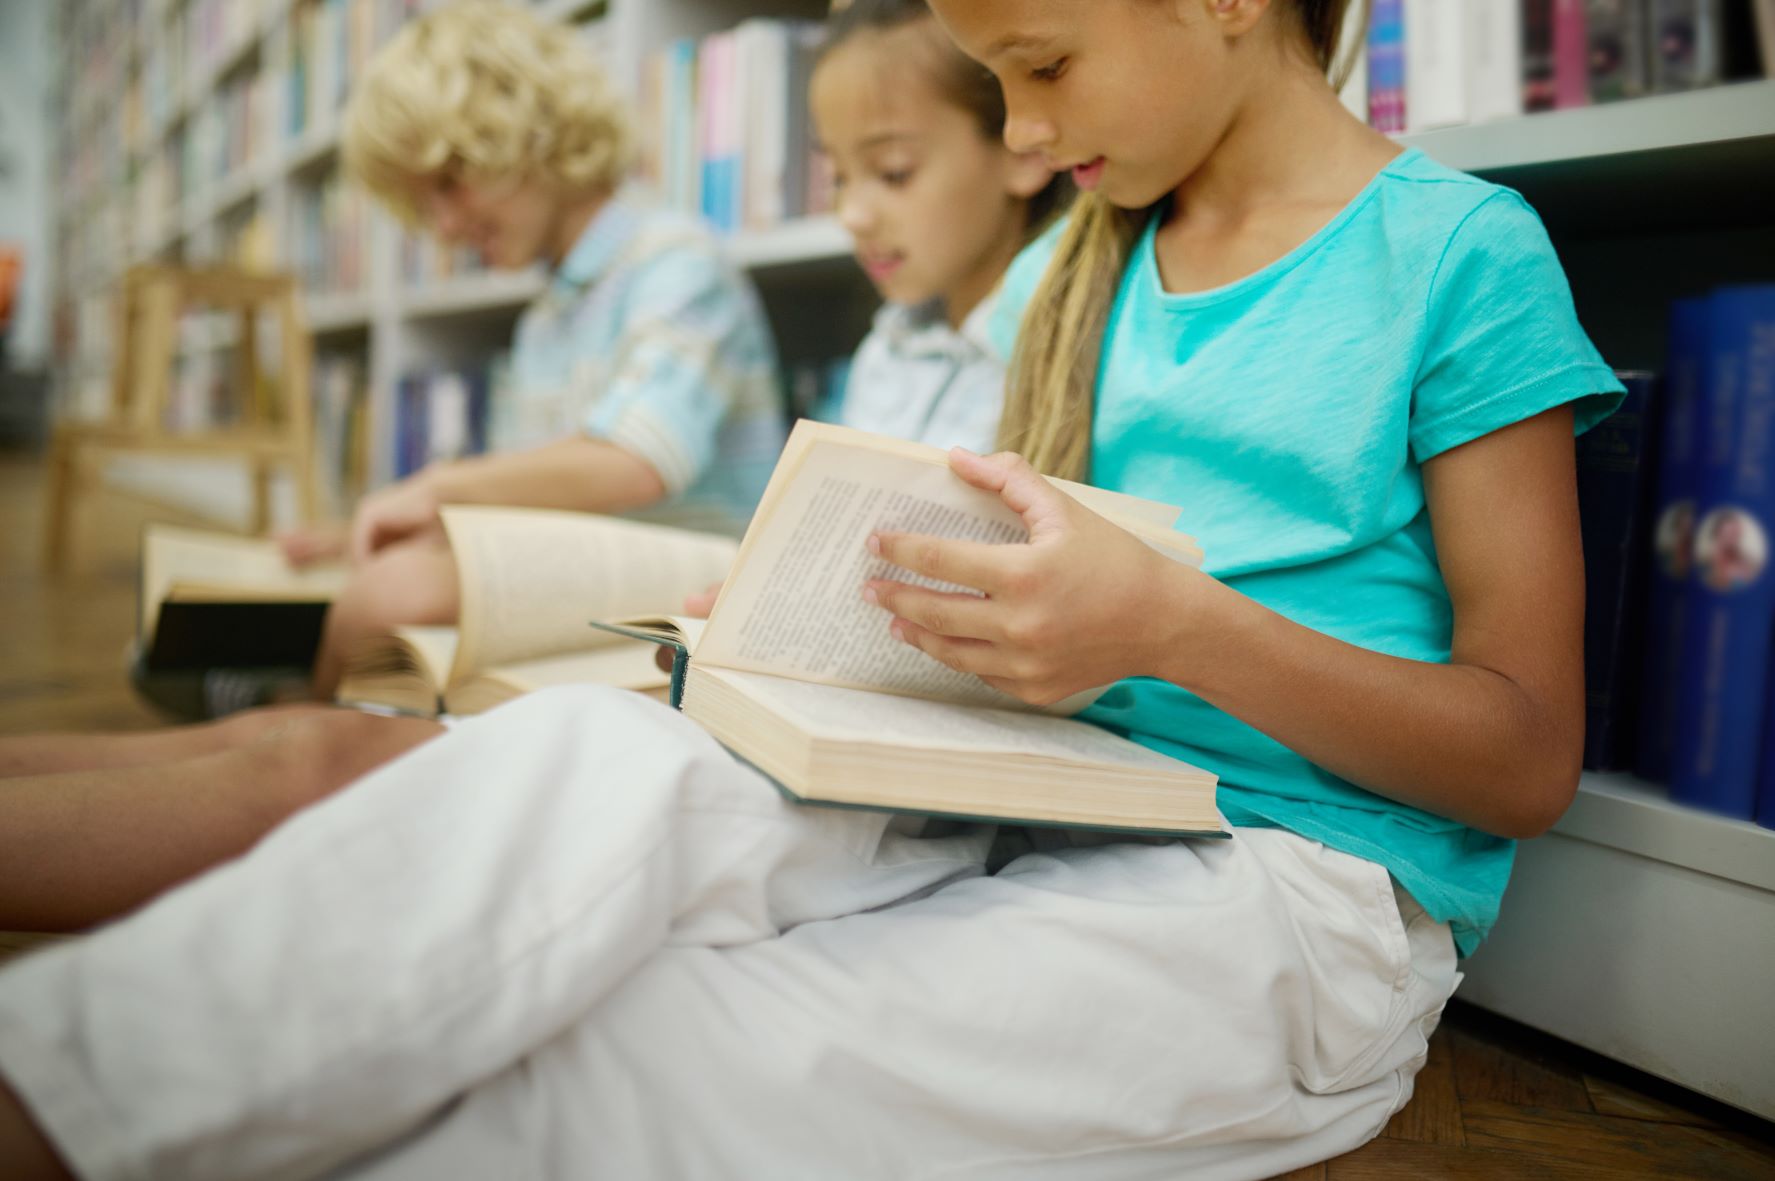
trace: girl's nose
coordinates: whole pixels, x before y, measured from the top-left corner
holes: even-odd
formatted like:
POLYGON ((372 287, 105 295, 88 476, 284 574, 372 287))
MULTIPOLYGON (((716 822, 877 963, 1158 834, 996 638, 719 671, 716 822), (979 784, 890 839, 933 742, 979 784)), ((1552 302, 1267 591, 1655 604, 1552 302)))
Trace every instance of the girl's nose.
POLYGON ((1004 127, 1003 139, 1008 149, 1018 154, 1038 152, 1056 142, 1055 130, 1051 122, 1035 114, 1019 111, 1008 111, 1004 127))
POLYGON ((859 235, 873 228, 876 222, 873 206, 859 191, 860 186, 850 186, 841 191, 837 203, 837 213, 841 225, 853 235, 859 235))

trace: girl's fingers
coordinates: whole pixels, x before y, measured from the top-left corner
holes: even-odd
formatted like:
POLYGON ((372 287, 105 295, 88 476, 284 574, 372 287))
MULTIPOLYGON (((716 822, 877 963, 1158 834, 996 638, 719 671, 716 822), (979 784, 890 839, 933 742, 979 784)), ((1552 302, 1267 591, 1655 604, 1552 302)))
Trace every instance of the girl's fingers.
POLYGON ((1006 505, 1021 516, 1032 540, 1063 522, 1068 498, 1045 479, 1022 457, 1010 451, 983 457, 958 447, 949 452, 951 469, 967 483, 998 495, 1006 505))
POLYGON ((865 599, 885 609, 897 617, 915 624, 927 632, 946 637, 981 639, 1000 639, 1002 631, 996 617, 997 608, 988 600, 974 594, 942 592, 895 582, 878 580, 866 583, 864 593, 865 599))
POLYGON ((948 637, 935 634, 903 619, 897 619, 890 625, 894 635, 903 642, 920 649, 940 662, 961 672, 984 676, 998 673, 998 653, 993 645, 984 640, 948 637))
POLYGON ((989 594, 1002 591, 1015 547, 937 538, 916 534, 878 532, 870 536, 868 545, 871 551, 894 565, 936 580, 974 589, 989 594))

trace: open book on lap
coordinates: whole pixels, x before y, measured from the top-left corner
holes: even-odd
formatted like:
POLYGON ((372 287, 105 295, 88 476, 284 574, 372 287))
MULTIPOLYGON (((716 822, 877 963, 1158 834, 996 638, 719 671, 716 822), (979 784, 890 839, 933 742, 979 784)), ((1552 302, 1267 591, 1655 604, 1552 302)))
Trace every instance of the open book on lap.
MULTIPOLYGON (((1215 775, 1064 715, 1084 706, 1090 694, 1040 712, 892 638, 885 613, 860 598, 865 581, 886 576, 959 590, 909 575, 869 553, 864 542, 874 530, 897 530, 1012 545, 1026 539, 1021 522, 999 499, 954 477, 941 450, 804 422, 792 436, 707 624, 662 616, 615 620, 617 631, 677 647, 681 709, 737 755, 766 773, 789 795, 806 802, 1051 825, 1194 835, 1227 835, 1215 804, 1215 775)), ((1056 481, 1065 491, 1177 561, 1200 563, 1200 548, 1172 528, 1179 509, 1056 481)))

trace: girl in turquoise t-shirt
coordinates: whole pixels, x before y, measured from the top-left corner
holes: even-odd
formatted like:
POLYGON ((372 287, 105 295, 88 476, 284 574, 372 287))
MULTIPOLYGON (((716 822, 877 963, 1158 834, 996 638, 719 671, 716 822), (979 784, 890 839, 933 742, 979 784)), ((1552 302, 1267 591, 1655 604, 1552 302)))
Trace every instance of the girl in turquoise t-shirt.
POLYGON ((118 924, 0 971, 0 1154, 18 1176, 109 1176, 1090 1178, 1271 1176, 1355 1148, 1405 1103, 1465 947, 1492 921, 1515 837, 1544 829, 1570 798, 1581 729, 1581 586, 1570 433, 1606 409, 1615 384, 1582 335, 1544 233, 1515 196, 1404 153, 1345 114, 1324 76, 1344 16, 1342 0, 934 0, 952 35, 1003 83, 1009 147, 1044 151, 1091 195, 1012 270, 1001 328, 1018 336, 1004 440, 1029 458, 954 456, 959 476, 1001 494, 1029 525, 1028 544, 991 548, 881 535, 885 559, 983 593, 938 594, 881 575, 865 586, 906 641, 1032 701, 1115 681, 1091 717, 1218 771, 1234 840, 1149 843, 1077 836, 1028 852, 986 826, 930 832, 878 814, 793 807, 679 715, 635 696, 583 687, 539 693, 465 723, 281 825, 250 852, 118 924), (1031 466, 1177 502, 1209 556, 1202 573, 1171 564, 1034 478, 1031 466))

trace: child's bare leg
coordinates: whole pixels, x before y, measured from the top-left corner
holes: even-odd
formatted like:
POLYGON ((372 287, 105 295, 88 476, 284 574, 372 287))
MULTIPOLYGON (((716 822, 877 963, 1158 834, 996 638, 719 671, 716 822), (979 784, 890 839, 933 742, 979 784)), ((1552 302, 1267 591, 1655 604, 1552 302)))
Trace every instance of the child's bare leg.
POLYGON ((0 930, 77 930, 128 911, 186 879, 243 853, 286 817, 443 731, 435 722, 337 710, 293 711, 252 741, 222 751, 151 766, 15 778, 0 785, 0 930))
POLYGON ((75 1181, 74 1176, 60 1160, 48 1139, 4 1080, 0 1077, 0 1163, 6 1166, 8 1177, 21 1181, 75 1181))
POLYGON ((330 522, 299 526, 279 533, 276 538, 286 558, 292 566, 299 567, 322 561, 344 559, 348 548, 350 531, 349 522, 330 522))
POLYGON ((310 686, 317 700, 331 700, 337 689, 346 657, 370 638, 399 625, 456 623, 459 605, 459 591, 453 557, 441 533, 429 534, 387 547, 357 569, 328 612, 310 686))
POLYGON ((0 778, 122 768, 176 761, 219 752, 256 740, 269 728, 284 723, 297 713, 331 710, 330 706, 303 704, 266 707, 243 712, 219 721, 136 732, 101 734, 61 733, 0 737, 0 778))

